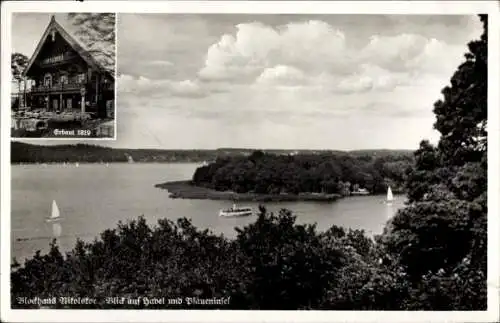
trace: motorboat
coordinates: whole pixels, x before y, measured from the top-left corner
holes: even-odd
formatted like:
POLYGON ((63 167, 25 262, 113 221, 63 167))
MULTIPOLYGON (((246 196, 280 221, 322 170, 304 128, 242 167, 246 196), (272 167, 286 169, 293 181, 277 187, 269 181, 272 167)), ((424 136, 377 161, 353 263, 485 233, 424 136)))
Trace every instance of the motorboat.
POLYGON ((234 204, 232 208, 220 210, 219 215, 219 216, 224 217, 233 217, 250 216, 254 213, 253 212, 252 208, 248 207, 238 207, 234 204))

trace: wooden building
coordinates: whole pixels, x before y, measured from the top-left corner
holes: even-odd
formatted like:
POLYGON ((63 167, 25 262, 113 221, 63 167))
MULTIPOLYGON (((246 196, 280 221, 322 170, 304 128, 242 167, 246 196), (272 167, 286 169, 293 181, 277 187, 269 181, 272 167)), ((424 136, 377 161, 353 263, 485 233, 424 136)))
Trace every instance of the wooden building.
POLYGON ((53 15, 51 20, 38 44, 23 73, 25 80, 31 84, 29 92, 26 98, 26 105, 31 110, 41 110, 55 112, 85 112, 94 114, 97 118, 112 118, 114 109, 114 76, 107 70, 55 20, 53 15))

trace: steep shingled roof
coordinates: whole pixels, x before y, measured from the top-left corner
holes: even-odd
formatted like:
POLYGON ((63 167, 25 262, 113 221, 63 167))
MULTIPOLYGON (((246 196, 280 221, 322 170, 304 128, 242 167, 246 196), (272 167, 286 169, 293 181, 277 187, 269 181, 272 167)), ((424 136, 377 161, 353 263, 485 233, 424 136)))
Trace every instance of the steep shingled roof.
POLYGON ((106 74, 114 80, 114 76, 97 61, 88 51, 85 47, 81 44, 72 36, 55 20, 54 14, 51 18, 50 22, 42 36, 33 54, 29 60, 27 65, 23 73, 24 78, 28 74, 33 64, 40 52, 43 46, 50 34, 53 30, 57 31, 62 37, 78 54, 88 65, 97 70, 106 74))

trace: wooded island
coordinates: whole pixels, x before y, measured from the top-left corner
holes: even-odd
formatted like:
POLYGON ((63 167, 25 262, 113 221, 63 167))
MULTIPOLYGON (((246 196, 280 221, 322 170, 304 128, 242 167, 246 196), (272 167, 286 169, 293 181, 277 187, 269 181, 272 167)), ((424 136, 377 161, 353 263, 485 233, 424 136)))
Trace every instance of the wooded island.
POLYGON ((332 201, 343 196, 367 194, 385 194, 389 185, 394 191, 400 193, 404 191, 404 183, 413 161, 412 155, 396 151, 379 157, 376 153, 356 154, 333 152, 280 155, 255 151, 248 156, 219 157, 213 162, 197 168, 191 181, 169 182, 155 185, 160 188, 167 189, 173 198, 180 198, 266 201, 294 201, 299 200, 322 201, 332 201))

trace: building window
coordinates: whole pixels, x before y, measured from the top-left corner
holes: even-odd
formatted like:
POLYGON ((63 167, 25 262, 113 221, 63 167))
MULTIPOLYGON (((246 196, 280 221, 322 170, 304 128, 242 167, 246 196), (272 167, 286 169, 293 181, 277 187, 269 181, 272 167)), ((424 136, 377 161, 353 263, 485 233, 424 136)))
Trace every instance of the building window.
POLYGON ((52 76, 50 74, 46 74, 44 77, 44 85, 49 87, 52 86, 52 76))
POLYGON ((66 75, 62 75, 61 74, 60 79, 61 84, 68 84, 68 76, 66 75))
POLYGON ((77 82, 80 83, 85 83, 85 78, 86 80, 85 73, 81 73, 77 75, 77 82))

